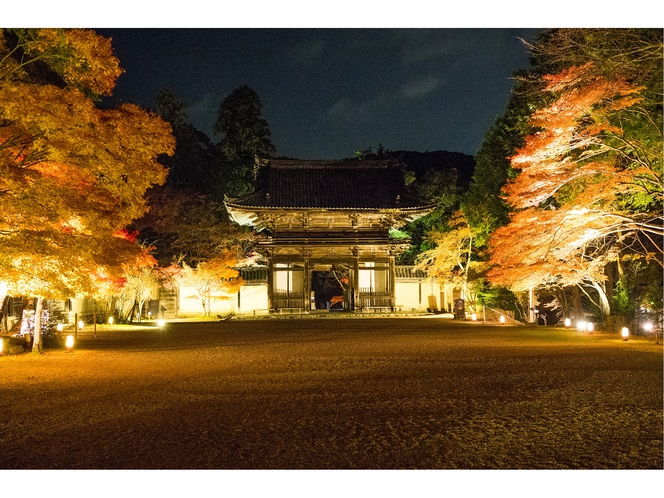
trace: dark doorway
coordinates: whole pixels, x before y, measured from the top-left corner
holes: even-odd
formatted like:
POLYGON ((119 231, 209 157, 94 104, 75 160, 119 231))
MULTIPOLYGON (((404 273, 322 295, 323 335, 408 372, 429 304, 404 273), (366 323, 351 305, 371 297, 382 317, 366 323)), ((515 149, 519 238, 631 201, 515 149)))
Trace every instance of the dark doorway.
POLYGON ((329 310, 334 311, 342 311, 345 307, 344 301, 339 301, 339 298, 344 299, 344 289, 336 276, 330 271, 312 271, 312 288, 315 298, 315 306, 317 310, 327 310, 329 302, 329 310))

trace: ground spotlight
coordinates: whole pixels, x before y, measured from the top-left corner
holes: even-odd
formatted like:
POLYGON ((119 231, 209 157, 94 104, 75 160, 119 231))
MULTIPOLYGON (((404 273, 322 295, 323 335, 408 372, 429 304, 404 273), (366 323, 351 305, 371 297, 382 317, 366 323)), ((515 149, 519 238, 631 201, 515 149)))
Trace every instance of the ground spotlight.
POLYGON ((577 324, 577 330, 580 331, 585 331, 587 326, 587 322, 585 321, 578 321, 577 324))
POLYGON ((503 324, 505 323, 505 316, 501 315, 499 319, 500 323, 503 324))
POLYGON ((623 340, 623 341, 627 341, 629 336, 629 331, 628 327, 623 327, 621 333, 623 340))
POLYGON ((74 340, 74 336, 72 335, 68 335, 66 338, 65 346, 66 348, 66 352, 73 352, 74 340))
POLYGON ((58 323, 56 328, 58 332, 62 332, 64 328, 64 325, 62 323, 58 323))
POLYGON ((112 316, 108 318, 108 323, 109 325, 113 325, 114 321, 114 319, 112 316))
POLYGON ((587 322, 586 329, 588 332, 592 332, 594 329, 594 324, 591 322, 587 322))
POLYGON ((78 330, 83 330, 84 328, 84 321, 82 320, 81 319, 78 323, 78 330))
POLYGON ((158 328, 159 327, 163 327, 165 324, 166 323, 165 320, 161 319, 157 321, 158 328))
POLYGON ((653 326, 652 322, 647 322, 643 324, 643 328, 646 332, 650 332, 653 330, 653 326))
POLYGON ((571 319, 569 318, 565 318, 564 323, 565 327, 569 327, 571 324, 571 319))
POLYGON ((477 319, 477 315, 476 313, 472 313, 471 317, 472 321, 476 321, 477 319))

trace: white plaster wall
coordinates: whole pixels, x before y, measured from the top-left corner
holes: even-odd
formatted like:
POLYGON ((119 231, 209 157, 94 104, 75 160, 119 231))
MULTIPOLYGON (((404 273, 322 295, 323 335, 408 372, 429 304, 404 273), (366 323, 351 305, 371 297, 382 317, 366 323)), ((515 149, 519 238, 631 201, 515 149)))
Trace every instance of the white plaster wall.
POLYGON ((268 299, 267 284, 263 285, 258 285, 242 286, 240 290, 240 305, 238 309, 238 313, 250 313, 255 310, 259 310, 263 311, 268 309, 268 299))
MULTIPOLYGON (((180 298, 179 315, 197 315, 202 316, 203 310, 200 299, 198 296, 194 287, 180 286, 180 298)), ((210 315, 234 313, 236 308, 237 297, 235 294, 228 296, 228 299, 219 299, 211 298, 209 303, 210 309, 210 315)))
POLYGON ((432 296, 432 301, 435 300, 435 307, 442 310, 442 301, 441 288, 436 279, 427 278, 421 281, 403 280, 397 280, 395 288, 396 300, 397 306, 401 306, 403 311, 408 311, 412 309, 420 311, 426 311, 430 306, 429 296, 432 296))
POLYGON ((419 293, 420 282, 403 282, 397 281, 395 287, 396 307, 402 307, 402 311, 408 311, 412 309, 421 309, 424 302, 424 295, 423 298, 423 303, 420 302, 419 293))

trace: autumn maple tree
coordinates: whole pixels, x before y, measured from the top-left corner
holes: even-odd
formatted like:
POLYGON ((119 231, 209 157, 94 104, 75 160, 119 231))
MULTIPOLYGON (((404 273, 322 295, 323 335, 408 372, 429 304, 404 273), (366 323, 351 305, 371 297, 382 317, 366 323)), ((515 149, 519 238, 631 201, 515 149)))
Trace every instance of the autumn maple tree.
POLYGON ((462 212, 458 211, 448 220, 448 227, 444 230, 434 229, 429 232, 427 237, 429 244, 432 248, 424 251, 418 256, 416 268, 424 270, 431 275, 439 278, 442 282, 462 291, 464 299, 469 300, 471 308, 475 309, 475 295, 473 284, 478 272, 484 264, 475 257, 474 236, 462 212))
POLYGON ((188 297, 196 297, 201 303, 203 316, 209 316, 211 309, 211 300, 228 300, 232 294, 237 294, 244 282, 236 268, 238 261, 234 251, 226 249, 207 261, 199 262, 194 268, 182 261, 181 270, 173 277, 184 286, 193 288, 196 294, 188 297))
MULTIPOLYGON (((541 101, 547 103, 531 115, 530 124, 536 131, 525 138, 525 143, 511 159, 511 166, 520 173, 507 183, 503 191, 506 200, 513 210, 508 224, 495 230, 490 239, 492 269, 487 275, 492 283, 506 285, 518 290, 540 286, 557 286, 581 289, 606 317, 610 312, 610 297, 606 287, 608 265, 638 259, 649 265, 662 265, 662 213, 664 185, 662 179, 661 30, 658 37, 648 33, 636 38, 623 37, 629 44, 596 61, 590 57, 574 59, 576 63, 555 73, 542 76, 541 101), (647 66, 640 75, 633 70, 641 58, 641 66, 647 66), (652 50, 653 45, 659 45, 659 52, 652 50), (659 73, 650 69, 659 66, 659 73)), ((566 42, 580 34, 563 32, 547 37, 538 50, 541 57, 550 57, 559 65, 563 54, 553 44, 566 42)), ((574 314, 582 316, 581 303, 577 297, 574 314)), ((603 53, 600 47, 594 54, 603 53)))
POLYGON ((131 262, 123 264, 123 271, 119 289, 113 294, 114 308, 120 315, 120 319, 131 322, 135 316, 141 320, 146 302, 158 299, 162 286, 169 279, 152 254, 154 247, 143 243, 139 244, 142 250, 141 254, 131 262))
MULTIPOLYGON (((36 320, 40 319, 42 299, 96 294, 102 282, 119 278, 123 266, 141 255, 141 249, 123 228, 146 211, 145 192, 151 185, 164 183, 167 171, 157 160, 158 155, 172 153, 174 143, 169 125, 155 115, 135 105, 125 104, 104 111, 95 105, 100 98, 110 94, 122 70, 112 52, 111 41, 90 30, 74 29, 3 29, 0 33, 0 276, 11 293, 37 297, 36 320)), ((40 349, 39 336, 35 335, 35 348, 40 349)))

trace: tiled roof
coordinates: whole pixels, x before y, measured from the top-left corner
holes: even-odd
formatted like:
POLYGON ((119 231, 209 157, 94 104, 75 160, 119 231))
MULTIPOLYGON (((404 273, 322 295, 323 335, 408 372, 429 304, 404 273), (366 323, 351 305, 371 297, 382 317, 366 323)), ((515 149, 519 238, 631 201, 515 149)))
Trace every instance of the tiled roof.
POLYGON ((267 282, 268 272, 267 267, 242 267, 237 269, 238 270, 242 279, 246 282, 267 282))
POLYGON ((396 278, 401 279, 424 279, 428 277, 425 272, 421 270, 415 270, 415 266, 403 266, 399 265, 395 267, 396 273, 396 278))
POLYGON ((402 209, 428 207, 428 203, 407 193, 405 189, 402 164, 396 161, 365 160, 325 161, 271 160, 257 168, 257 192, 240 198, 227 200, 228 204, 244 207, 265 208, 316 208, 339 209, 402 209))

